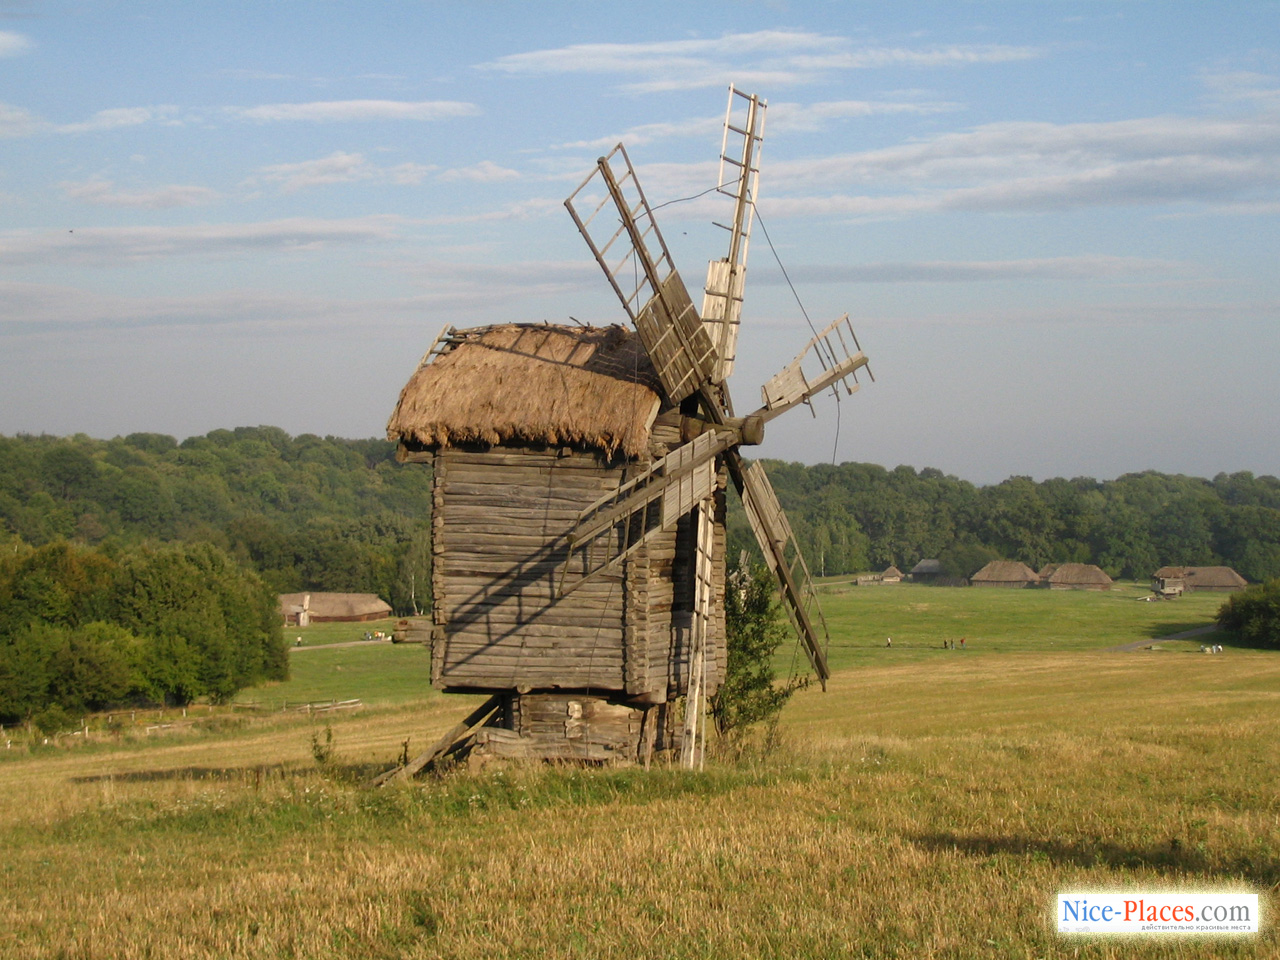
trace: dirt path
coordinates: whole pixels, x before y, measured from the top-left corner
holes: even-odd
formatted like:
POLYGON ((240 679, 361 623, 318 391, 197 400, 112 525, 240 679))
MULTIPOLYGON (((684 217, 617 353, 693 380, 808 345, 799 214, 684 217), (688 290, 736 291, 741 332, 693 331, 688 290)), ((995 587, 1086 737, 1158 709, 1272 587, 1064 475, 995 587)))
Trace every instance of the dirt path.
POLYGON ((1108 648, 1104 648, 1104 652, 1124 652, 1147 648, 1157 643, 1165 641, 1189 639, 1217 631, 1219 627, 1215 624, 1210 624, 1161 637, 1141 640, 1108 648))
POLYGON ((328 649, 345 647, 362 646, 373 644, 387 643, 392 642, 388 639, 384 640, 362 640, 322 644, 317 644, 288 647, 291 652, 303 650, 316 649, 328 649))

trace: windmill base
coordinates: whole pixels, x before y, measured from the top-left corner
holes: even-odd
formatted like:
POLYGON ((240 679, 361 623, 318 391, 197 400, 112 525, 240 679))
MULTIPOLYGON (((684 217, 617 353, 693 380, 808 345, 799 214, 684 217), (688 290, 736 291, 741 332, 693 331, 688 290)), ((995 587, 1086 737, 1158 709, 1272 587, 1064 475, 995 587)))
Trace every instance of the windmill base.
POLYGON ((475 731, 475 744, 469 755, 478 759, 489 757, 517 760, 554 760, 604 762, 619 764, 643 763, 652 756, 678 747, 681 728, 675 721, 674 703, 642 706, 579 693, 559 692, 503 695, 503 704, 488 724, 475 731))

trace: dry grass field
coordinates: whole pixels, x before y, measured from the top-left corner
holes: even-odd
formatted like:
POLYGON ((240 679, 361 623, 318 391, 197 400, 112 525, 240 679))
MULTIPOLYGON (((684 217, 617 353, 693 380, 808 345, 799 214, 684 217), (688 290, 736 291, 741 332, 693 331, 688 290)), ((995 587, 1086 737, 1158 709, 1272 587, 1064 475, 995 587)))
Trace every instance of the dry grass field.
MULTIPOLYGON (((1021 646, 943 655, 938 655, 867 648, 822 691, 802 690, 787 709, 773 754, 709 762, 705 771, 556 768, 464 770, 377 792, 358 782, 399 753, 405 736, 419 749, 468 709, 466 698, 431 696, 410 703, 375 687, 343 690, 372 706, 332 720, 334 760, 320 768, 311 747, 323 723, 300 714, 273 714, 121 742, 6 752, 0 759, 0 836, 4 921, 0 926, 0 957, 28 958, 810 957, 1280 957, 1280 934, 1271 919, 1280 907, 1280 656, 1242 649, 1206 657, 1184 642, 1128 653, 1021 646), (1260 937, 1210 940, 1062 938, 1053 931, 1052 900, 1058 891, 1165 888, 1258 891, 1268 912, 1260 937)), ((372 645, 296 653, 294 685, 338 674, 324 658, 351 651, 422 652, 372 645)), ((948 591, 955 603, 970 604, 976 591, 948 591)), ((859 618, 836 600, 832 618, 859 618)))

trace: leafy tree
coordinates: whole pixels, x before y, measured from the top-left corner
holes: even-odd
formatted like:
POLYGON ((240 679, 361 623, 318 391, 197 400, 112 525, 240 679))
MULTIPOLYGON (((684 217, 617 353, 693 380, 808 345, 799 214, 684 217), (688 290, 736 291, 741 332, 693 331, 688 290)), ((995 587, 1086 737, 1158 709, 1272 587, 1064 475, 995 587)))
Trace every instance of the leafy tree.
POLYGON ((712 716, 720 736, 731 738, 740 734, 749 726, 776 716, 800 684, 796 681, 778 682, 773 663, 775 655, 786 634, 774 579, 766 566, 736 565, 728 575, 725 602, 725 621, 727 640, 727 662, 723 682, 709 701, 712 716))

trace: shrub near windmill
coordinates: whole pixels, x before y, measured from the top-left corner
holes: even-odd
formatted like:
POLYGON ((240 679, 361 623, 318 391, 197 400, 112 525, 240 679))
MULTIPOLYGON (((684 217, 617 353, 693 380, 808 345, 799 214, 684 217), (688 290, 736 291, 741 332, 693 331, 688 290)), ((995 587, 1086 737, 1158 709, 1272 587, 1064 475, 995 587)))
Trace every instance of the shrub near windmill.
POLYGON ((826 634, 807 569, 763 469, 744 465, 738 447, 760 442, 766 422, 828 388, 856 389, 856 371, 866 364, 846 315, 816 335, 797 358, 763 387, 763 406, 746 417, 734 417, 726 381, 733 368, 765 110, 764 102, 730 89, 719 189, 735 200, 728 257, 711 262, 701 314, 695 309, 621 143, 603 159, 565 204, 636 328, 508 324, 442 332, 406 386, 387 429, 402 459, 433 464, 433 606, 430 627, 433 684, 447 692, 490 693, 491 699, 458 728, 482 753, 509 757, 647 760, 654 750, 680 749, 685 763, 694 764, 705 732, 705 703, 724 671, 725 489, 734 483, 813 669, 826 685, 826 634))

